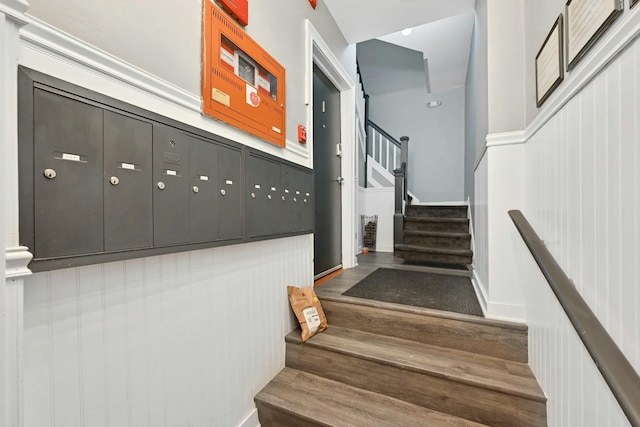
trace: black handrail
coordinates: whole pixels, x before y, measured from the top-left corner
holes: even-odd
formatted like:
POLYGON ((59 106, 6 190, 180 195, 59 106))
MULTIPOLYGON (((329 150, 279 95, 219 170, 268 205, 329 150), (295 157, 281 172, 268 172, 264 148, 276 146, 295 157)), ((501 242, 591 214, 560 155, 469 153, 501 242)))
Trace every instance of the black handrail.
POLYGON ((510 210, 509 214, 525 243, 570 320, 586 348, 631 424, 635 427, 640 427, 640 377, 591 310, 578 291, 540 239, 520 210, 510 210))
POLYGON ((370 120, 367 120, 367 125, 372 127, 373 128, 379 133, 381 134, 399 148, 401 148, 401 142, 395 139, 395 138, 385 131, 379 126, 370 120))

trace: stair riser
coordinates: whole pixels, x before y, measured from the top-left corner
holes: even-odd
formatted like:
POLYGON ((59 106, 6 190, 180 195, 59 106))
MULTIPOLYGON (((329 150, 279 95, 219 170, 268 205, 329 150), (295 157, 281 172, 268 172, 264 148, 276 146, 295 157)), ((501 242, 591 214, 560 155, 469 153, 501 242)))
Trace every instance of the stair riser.
POLYGON ((302 418, 273 406, 256 401, 256 406, 261 427, 321 427, 325 424, 314 422, 305 418, 302 418))
POLYGON ((393 253, 397 257, 402 258, 408 261, 429 262, 445 263, 450 264, 472 264, 472 256, 453 255, 432 253, 397 250, 393 253))
POLYGON ((332 325, 434 345, 481 354, 513 361, 527 363, 528 359, 527 342, 527 334, 526 330, 487 325, 459 320, 386 310, 346 303, 324 300, 322 302, 324 312, 331 321, 332 325))
POLYGON ((404 234, 404 244, 418 245, 428 247, 450 248, 469 249, 470 247, 470 237, 445 237, 410 235, 404 234))
POLYGON ((406 220, 404 222, 404 229, 407 230, 424 231, 447 232, 460 232, 469 233, 469 227, 468 222, 457 222, 453 223, 447 222, 422 222, 406 220))
POLYGON ((545 403, 531 401, 524 398, 453 381, 431 374, 420 373, 374 361, 351 356, 307 345, 287 342, 286 366, 308 372, 351 385, 383 394, 428 408, 451 414, 474 421, 494 426, 541 426, 540 420, 546 419, 545 403))
POLYGON ((407 207, 406 216, 427 217, 454 218, 467 218, 468 210, 466 206, 456 207, 448 207, 426 206, 415 205, 407 207))

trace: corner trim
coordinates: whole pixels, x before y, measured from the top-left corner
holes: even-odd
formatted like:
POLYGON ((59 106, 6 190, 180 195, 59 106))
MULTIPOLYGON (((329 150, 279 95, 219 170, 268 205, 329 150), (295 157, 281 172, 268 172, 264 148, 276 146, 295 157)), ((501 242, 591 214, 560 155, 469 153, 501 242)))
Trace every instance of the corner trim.
POLYGON ((36 50, 42 51, 50 55, 53 54, 74 65, 79 66, 109 77, 127 85, 135 87, 193 111, 200 113, 201 102, 200 97, 120 59, 62 31, 34 17, 26 16, 28 25, 20 30, 21 43, 36 50))
POLYGON ((471 281, 482 310, 483 316, 487 317, 487 309, 488 305, 487 301, 487 297, 482 286, 481 281, 475 269, 474 269, 472 274, 471 281))
POLYGON ((24 0, 0 0, 0 12, 11 19, 17 22, 21 25, 25 25, 27 22, 26 18, 24 14, 29 9, 29 4, 24 0))
POLYGON ((257 408, 254 408, 251 412, 239 425, 239 427, 260 427, 261 425, 259 421, 258 415, 257 408))
POLYGON ((21 246, 20 247, 8 248, 5 251, 5 280, 21 278, 32 274, 31 270, 26 267, 34 256, 29 252, 27 247, 21 246))

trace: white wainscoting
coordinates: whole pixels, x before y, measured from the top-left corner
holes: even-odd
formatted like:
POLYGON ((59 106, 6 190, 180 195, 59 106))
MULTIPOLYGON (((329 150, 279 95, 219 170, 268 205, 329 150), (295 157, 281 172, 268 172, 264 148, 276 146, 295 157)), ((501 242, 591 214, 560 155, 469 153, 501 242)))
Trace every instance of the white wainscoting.
POLYGON ((624 414, 594 363, 558 301, 524 243, 520 241, 514 248, 517 257, 522 261, 518 263, 520 275, 519 281, 525 286, 526 312, 526 321, 529 327, 529 363, 548 399, 547 408, 549 427, 621 427, 630 425, 624 414))
POLYGON ((593 311, 636 369, 640 373, 640 317, 637 312, 640 305, 639 234, 640 202, 640 149, 639 145, 640 129, 640 85, 637 80, 640 69, 640 42, 635 42, 612 62, 526 143, 527 204, 524 213, 566 273, 573 281, 593 311))
POLYGON ((310 285, 312 274, 312 237, 310 235, 34 274, 25 281, 24 355, 25 365, 25 427, 64 426, 132 426, 237 426, 255 419, 253 397, 284 365, 284 335, 295 326, 288 305, 286 285, 310 285))

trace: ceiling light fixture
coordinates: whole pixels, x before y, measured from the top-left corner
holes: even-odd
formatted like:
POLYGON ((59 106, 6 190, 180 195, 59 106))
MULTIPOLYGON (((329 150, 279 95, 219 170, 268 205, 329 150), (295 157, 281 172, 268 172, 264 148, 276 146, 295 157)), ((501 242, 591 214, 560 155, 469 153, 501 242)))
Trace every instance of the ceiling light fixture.
POLYGON ((434 101, 431 101, 427 102, 426 106, 429 108, 436 108, 442 105, 442 101, 438 100, 434 101))
POLYGON ((412 28, 406 28, 401 31, 401 34, 404 36, 409 36, 412 32, 412 28))

